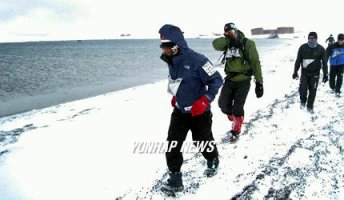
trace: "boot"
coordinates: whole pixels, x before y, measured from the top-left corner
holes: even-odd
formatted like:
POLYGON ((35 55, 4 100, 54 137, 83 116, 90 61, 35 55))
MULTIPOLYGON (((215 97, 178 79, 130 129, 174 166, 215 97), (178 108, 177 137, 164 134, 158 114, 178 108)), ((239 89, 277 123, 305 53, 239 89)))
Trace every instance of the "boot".
POLYGON ((242 132, 241 131, 241 128, 244 120, 244 116, 236 117, 238 116, 233 116, 233 120, 232 129, 233 130, 238 133, 242 132))
POLYGON ((227 116, 229 120, 229 121, 233 121, 233 115, 227 115, 227 116))
POLYGON ((216 158, 215 158, 212 160, 208 160, 207 163, 207 168, 204 173, 204 175, 208 176, 206 177, 211 177, 215 175, 217 172, 218 167, 219 163, 219 160, 217 156, 216 158))
POLYGON ((183 191, 184 187, 183 188, 182 177, 182 173, 180 172, 176 172, 174 173, 170 172, 169 174, 170 178, 168 179, 166 183, 165 182, 161 188, 161 192, 162 191, 166 193, 175 194, 175 192, 178 192, 183 191))
POLYGON ((235 142, 239 139, 239 135, 241 132, 241 128, 244 120, 244 116, 239 116, 241 117, 234 116, 233 119, 233 121, 231 133, 232 134, 229 139, 230 142, 235 142))

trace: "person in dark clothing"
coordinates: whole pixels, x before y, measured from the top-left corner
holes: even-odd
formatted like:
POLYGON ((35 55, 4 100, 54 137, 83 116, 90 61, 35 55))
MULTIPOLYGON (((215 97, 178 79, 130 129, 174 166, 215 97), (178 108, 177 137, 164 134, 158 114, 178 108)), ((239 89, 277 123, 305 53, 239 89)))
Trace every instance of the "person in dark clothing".
POLYGON ((328 80, 328 69, 326 59, 326 53, 324 47, 323 47, 317 43, 317 32, 310 32, 308 36, 308 42, 300 46, 295 63, 293 76, 292 74, 293 79, 298 79, 298 71, 301 65, 302 67, 301 72, 301 76, 299 89, 301 105, 301 109, 305 107, 307 102, 307 110, 313 114, 313 110, 319 79, 320 71, 321 67, 323 71, 323 81, 325 84, 328 80), (309 92, 309 95, 306 94, 309 92))
POLYGON ((196 52, 189 48, 179 27, 167 24, 161 27, 159 31, 160 35, 161 43, 160 47, 163 52, 160 58, 167 63, 169 71, 168 92, 173 96, 171 102, 174 109, 172 113, 167 139, 170 151, 166 152, 167 165, 170 172, 170 177, 167 181, 167 183, 162 186, 162 190, 174 192, 180 191, 183 189, 181 169, 183 163, 182 146, 189 130, 191 130, 193 141, 198 142, 203 142, 207 143, 205 150, 201 152, 204 157, 207 161, 207 168, 204 172, 206 176, 213 176, 216 172, 217 168, 219 164, 218 153, 214 140, 211 128, 212 124, 212 114, 210 108, 210 104, 214 99, 219 89, 222 85, 222 78, 220 74, 211 63, 208 58, 201 54, 196 52), (172 149, 173 142, 178 144, 172 149))
POLYGON ((244 119, 244 105, 250 88, 251 76, 254 75, 256 85, 255 90, 257 98, 263 97, 263 81, 259 56, 254 41, 247 38, 245 36, 241 31, 237 29, 234 23, 229 23, 224 25, 224 37, 215 38, 212 43, 215 50, 224 52, 224 58, 223 62, 225 65, 225 70, 226 76, 224 84, 220 94, 218 102, 222 112, 227 115, 228 119, 232 122, 232 126, 231 135, 229 139, 230 142, 236 142, 239 138, 239 136, 244 119))
POLYGON ((328 43, 328 47, 329 46, 335 43, 335 40, 332 34, 330 34, 330 36, 326 39, 325 43, 328 43))
POLYGON ((340 97, 342 83, 343 81, 344 61, 344 34, 340 33, 337 38, 337 42, 330 46, 326 49, 327 59, 331 60, 330 61, 330 81, 329 79, 330 88, 334 91, 336 96, 340 97))

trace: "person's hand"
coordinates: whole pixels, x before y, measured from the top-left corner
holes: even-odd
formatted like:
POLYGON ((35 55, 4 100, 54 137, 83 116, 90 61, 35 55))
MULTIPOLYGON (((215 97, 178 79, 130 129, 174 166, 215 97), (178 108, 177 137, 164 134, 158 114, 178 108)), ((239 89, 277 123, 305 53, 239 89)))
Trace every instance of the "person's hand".
POLYGON ((299 77, 297 72, 294 72, 292 76, 293 79, 298 79, 299 77))
POLYGON ((195 101, 191 108, 191 113, 193 117, 199 115, 203 114, 209 105, 210 102, 209 101, 205 96, 202 96, 201 98, 195 101))
POLYGON ((325 83, 328 81, 328 75, 324 75, 323 78, 322 82, 325 83))
POLYGON ((255 92, 258 99, 259 98, 263 96, 263 91, 264 93, 263 88, 263 84, 258 82, 256 82, 255 92))
POLYGON ((171 106, 174 108, 176 105, 176 96, 173 96, 171 100, 171 106))

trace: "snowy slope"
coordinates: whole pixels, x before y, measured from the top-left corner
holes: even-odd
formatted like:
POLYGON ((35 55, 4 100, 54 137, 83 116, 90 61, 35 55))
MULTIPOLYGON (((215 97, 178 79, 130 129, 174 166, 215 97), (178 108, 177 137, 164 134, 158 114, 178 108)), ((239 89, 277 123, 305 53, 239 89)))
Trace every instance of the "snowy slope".
MULTIPOLYGON (((163 153, 146 153, 134 152, 134 147, 137 142, 165 142, 171 112, 170 97, 166 91, 167 80, 156 83, 111 93, 96 97, 73 102, 0 119, 0 200, 91 199, 162 199, 167 198, 158 192, 159 185, 166 179, 167 170, 163 153)), ((260 52, 263 69, 265 94, 260 100, 255 97, 253 83, 245 108, 246 113, 243 133, 238 143, 229 145, 227 133, 231 125, 216 105, 217 99, 212 104, 213 116, 213 133, 219 149, 220 157, 220 169, 215 177, 207 178, 202 175, 205 168, 205 161, 200 154, 184 154, 185 162, 182 168, 186 191, 178 195, 179 199, 271 199, 344 199, 344 152, 342 148, 344 141, 341 136, 344 132, 343 118, 344 102, 343 98, 337 98, 329 92, 328 84, 320 83, 315 104, 315 115, 299 108, 298 81, 291 79, 295 56, 301 41, 289 40, 282 46, 277 46, 269 52, 260 52)))

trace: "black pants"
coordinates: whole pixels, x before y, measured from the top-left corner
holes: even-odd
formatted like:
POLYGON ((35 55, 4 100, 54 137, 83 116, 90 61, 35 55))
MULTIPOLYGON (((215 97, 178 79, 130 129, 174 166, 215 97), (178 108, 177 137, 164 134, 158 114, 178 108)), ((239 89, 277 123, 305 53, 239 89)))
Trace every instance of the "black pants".
POLYGON ((250 87, 250 80, 238 82, 234 82, 229 80, 226 80, 223 86, 220 94, 218 103, 220 108, 222 112, 228 115, 234 115, 238 117, 244 116, 244 106, 250 87))
POLYGON ((301 103, 307 104, 307 107, 313 109, 317 89, 319 80, 319 75, 307 75, 306 73, 302 73, 301 75, 299 91, 300 95, 300 99, 301 103), (309 95, 308 93, 309 90, 309 95))
POLYGON ((215 143, 213 144, 213 148, 210 147, 209 142, 214 141, 213 135, 211 130, 212 122, 212 115, 211 111, 207 111, 201 115, 193 117, 187 113, 183 113, 177 109, 174 109, 173 113, 171 114, 171 118, 167 141, 169 142, 169 148, 172 141, 177 141, 178 143, 176 147, 171 149, 171 151, 166 153, 167 166, 171 172, 180 172, 181 167, 183 163, 183 153, 181 152, 181 148, 189 130, 191 130, 192 134, 193 141, 206 142, 208 142, 206 149, 210 149, 213 151, 205 151, 207 150, 201 152, 205 159, 211 161, 218 156, 218 152, 215 143))
POLYGON ((340 93, 341 85, 342 87, 343 77, 344 65, 342 66, 331 66, 330 69, 330 76, 329 80, 330 88, 336 90, 334 91, 340 93))

